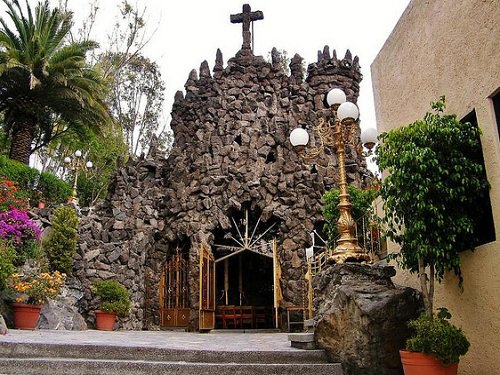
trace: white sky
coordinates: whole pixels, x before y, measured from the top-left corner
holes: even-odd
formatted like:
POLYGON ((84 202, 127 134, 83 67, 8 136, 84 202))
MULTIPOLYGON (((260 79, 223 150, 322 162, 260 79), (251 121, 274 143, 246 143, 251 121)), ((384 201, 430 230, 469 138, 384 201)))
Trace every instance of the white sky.
MULTIPOLYGON (((167 87, 165 95, 166 100, 165 115, 169 115, 175 92, 183 89, 191 69, 198 69, 203 59, 208 61, 210 68, 213 68, 217 48, 221 49, 225 64, 240 48, 242 43, 241 24, 231 24, 229 20, 230 14, 241 13, 243 3, 250 3, 252 11, 262 10, 265 19, 254 23, 255 37, 255 54, 267 57, 273 47, 286 50, 290 58, 296 53, 302 56, 308 64, 317 60, 317 51, 329 44, 331 50, 336 49, 338 57, 343 57, 347 49, 360 58, 361 71, 364 77, 361 86, 359 101, 361 123, 364 128, 376 125, 369 67, 410 0, 246 0, 128 0, 133 4, 147 8, 147 24, 150 31, 157 30, 144 52, 146 56, 158 63, 167 87)), ((100 0, 101 11, 92 37, 102 43, 111 31, 121 0, 100 0)), ((69 6, 74 11, 77 24, 88 11, 88 0, 69 0, 69 6)), ((33 7, 37 1, 29 0, 33 7)), ((52 0, 52 4, 57 4, 57 0, 52 0)))

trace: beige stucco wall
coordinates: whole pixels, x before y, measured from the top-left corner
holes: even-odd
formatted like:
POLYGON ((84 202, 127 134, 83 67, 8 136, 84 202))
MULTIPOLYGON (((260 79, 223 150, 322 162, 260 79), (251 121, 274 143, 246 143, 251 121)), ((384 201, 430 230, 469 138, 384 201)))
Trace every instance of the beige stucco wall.
MULTIPOLYGON (((411 122, 423 116, 430 108, 429 103, 446 94, 448 111, 462 117, 475 109, 479 125, 483 132, 482 143, 488 180, 491 185, 490 195, 495 223, 497 241, 479 247, 473 252, 464 252, 461 257, 464 277, 464 292, 460 294, 455 278, 450 274, 436 290, 436 306, 447 306, 454 316, 453 322, 461 327, 471 341, 471 350, 461 361, 459 375, 500 375, 500 142, 490 97, 500 88, 500 0, 412 0, 392 33, 371 66, 378 131, 385 131, 411 122)), ((416 276, 399 272, 395 282, 417 287, 416 276)))

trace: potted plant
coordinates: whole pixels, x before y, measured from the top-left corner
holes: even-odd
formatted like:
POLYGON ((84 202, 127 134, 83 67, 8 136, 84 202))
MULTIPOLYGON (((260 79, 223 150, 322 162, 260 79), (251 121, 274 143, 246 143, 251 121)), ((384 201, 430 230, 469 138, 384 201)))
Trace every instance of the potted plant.
POLYGON ((36 329, 42 306, 48 299, 52 299, 58 296, 65 281, 65 275, 57 271, 51 273, 32 270, 31 272, 23 274, 13 274, 8 281, 9 288, 16 294, 15 303, 13 303, 14 321, 15 328, 24 329, 36 329))
POLYGON ((127 317, 129 314, 131 306, 131 302, 126 288, 118 282, 114 280, 100 280, 102 281, 97 281, 92 284, 92 289, 94 293, 99 299, 99 310, 95 311, 96 321, 96 328, 99 330, 113 330, 116 318, 116 316, 123 317, 127 317))
MULTIPOLYGON (((389 172, 382 183, 381 196, 384 202, 385 220, 388 229, 387 236, 401 246, 400 252, 392 255, 402 268, 418 274, 425 307, 425 315, 410 323, 416 335, 408 340, 407 347, 408 353, 403 353, 403 361, 417 363, 419 359, 430 356, 434 358, 441 369, 434 373, 427 365, 421 374, 456 374, 457 365, 449 366, 451 362, 458 363, 458 357, 466 353, 469 345, 462 332, 447 321, 450 316, 444 309, 436 316, 434 312, 434 294, 435 280, 441 281, 447 271, 452 271, 457 275, 460 289, 463 282, 460 264, 460 251, 471 249, 479 243, 478 230, 482 213, 478 200, 487 198, 489 186, 485 176, 484 167, 480 161, 481 149, 479 138, 480 130, 469 123, 462 123, 453 115, 442 115, 445 108, 445 98, 441 97, 439 101, 432 103, 433 113, 427 113, 424 118, 406 126, 379 135, 380 144, 377 150, 377 162, 380 170, 389 172)), ((403 363, 406 375, 421 373, 411 370, 403 363)))
POLYGON ((406 375, 431 375, 435 374, 444 375, 450 375, 457 374, 459 357, 467 353, 470 344, 461 330, 448 322, 451 317, 451 315, 446 308, 440 308, 435 317, 429 317, 424 311, 419 318, 409 322, 409 327, 414 330, 415 334, 406 341, 406 350, 400 350, 401 358, 406 375), (436 368, 435 372, 431 372, 430 368, 436 368))

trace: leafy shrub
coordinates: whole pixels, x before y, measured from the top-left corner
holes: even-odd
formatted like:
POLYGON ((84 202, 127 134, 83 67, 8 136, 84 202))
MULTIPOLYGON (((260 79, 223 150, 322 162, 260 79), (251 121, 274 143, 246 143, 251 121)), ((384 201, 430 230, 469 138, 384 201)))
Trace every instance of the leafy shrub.
POLYGON ((25 211, 21 211, 16 209, 5 212, 0 212, 0 238, 7 240, 14 246, 16 253, 16 258, 14 263, 17 265, 21 265, 28 259, 36 258, 39 247, 39 240, 42 232, 40 228, 30 219, 25 211))
POLYGON ((41 193, 43 198, 44 198, 49 202, 56 204, 65 203, 68 197, 72 196, 72 188, 69 184, 62 180, 51 174, 46 172, 41 172, 40 177, 37 188, 41 193))
POLYGON ((431 318, 424 311, 418 319, 409 322, 409 327, 415 330, 415 334, 406 341, 406 349, 413 352, 419 352, 432 355, 446 364, 458 363, 460 356, 466 354, 469 348, 470 344, 460 329, 451 324, 448 320, 452 317, 446 308, 440 308, 437 317, 431 318))
POLYGON ((73 258, 77 247, 79 218, 74 208, 67 206, 61 206, 56 209, 52 218, 52 225, 47 238, 43 243, 43 248, 48 260, 50 269, 59 271, 67 274, 71 274, 73 266, 73 258))
POLYGON ((22 189, 30 191, 30 190, 34 190, 39 176, 39 171, 24 164, 20 162, 12 160, 7 157, 3 155, 0 155, 0 176, 5 176, 9 179, 17 182, 19 187, 22 189))
POLYGON ((10 180, 0 176, 0 212, 7 211, 14 208, 21 210, 25 210, 28 206, 28 200, 24 198, 18 188, 16 183, 10 180))
POLYGON ((16 268, 13 263, 16 257, 16 253, 13 247, 9 243, 6 239, 0 239, 0 291, 4 290, 7 285, 7 281, 10 277, 12 275, 16 272, 16 268))
POLYGON ((44 304, 47 300, 56 298, 59 294, 61 289, 65 282, 66 275, 56 271, 52 273, 45 272, 41 272, 35 270, 27 274, 13 274, 8 283, 9 287, 16 293, 16 302, 20 303, 37 304, 44 304))
POLYGON ((126 288, 115 280, 105 280, 101 281, 97 281, 92 284, 92 289, 96 296, 100 298, 100 310, 107 312, 114 312, 121 317, 127 317, 129 314, 131 306, 131 302, 126 288))
POLYGON ((72 188, 69 184, 53 175, 45 172, 41 173, 39 171, 24 164, 10 159, 0 154, 0 175, 8 179, 17 183, 18 189, 18 197, 22 197, 29 198, 32 203, 36 203, 41 197, 45 199, 50 203, 55 204, 64 203, 71 194, 72 188))

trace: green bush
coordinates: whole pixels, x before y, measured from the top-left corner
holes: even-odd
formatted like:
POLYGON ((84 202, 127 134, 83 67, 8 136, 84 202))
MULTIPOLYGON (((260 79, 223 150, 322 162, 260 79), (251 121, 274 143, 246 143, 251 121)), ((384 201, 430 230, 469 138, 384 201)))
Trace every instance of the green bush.
POLYGON ((7 240, 0 238, 0 291, 4 290, 7 284, 6 283, 10 276, 16 272, 17 268, 13 264, 16 257, 16 253, 14 249, 7 240))
POLYGON ((92 289, 96 296, 100 298, 100 304, 99 306, 100 310, 107 312, 114 312, 121 317, 127 317, 129 314, 131 306, 131 302, 126 288, 115 280, 105 280, 101 281, 97 281, 92 284, 92 289))
POLYGON ((47 203, 55 205, 66 202, 68 197, 71 196, 72 188, 68 183, 47 172, 40 173, 37 169, 32 168, 22 163, 10 159, 3 155, 0 155, 0 176, 6 177, 10 180, 16 182, 20 190, 20 196, 29 198, 32 204, 36 204, 41 198, 47 200, 47 203))
POLYGON ((432 355, 446 364, 459 363, 459 357, 467 353, 470 344, 460 329, 449 323, 448 319, 452 317, 446 308, 440 308, 437 317, 431 318, 424 311, 418 319, 409 322, 409 327, 415 330, 415 334, 406 341, 406 350, 414 352, 419 352, 432 355))
POLYGON ((73 263, 73 259, 77 246, 78 234, 77 230, 79 223, 79 219, 74 208, 67 206, 61 206, 56 209, 51 222, 52 226, 47 238, 43 243, 43 248, 46 254, 49 264, 50 271, 59 271, 68 275, 72 274, 73 263))
POLYGON ((39 171, 24 164, 20 162, 12 160, 7 157, 3 155, 0 155, 0 176, 5 176, 12 181, 15 181, 21 189, 26 190, 28 194, 35 189, 39 176, 39 171))
POLYGON ((41 172, 40 177, 37 189, 41 192, 43 198, 44 198, 49 202, 54 204, 58 204, 65 203, 72 194, 72 188, 69 184, 62 180, 51 174, 46 172, 41 172))

